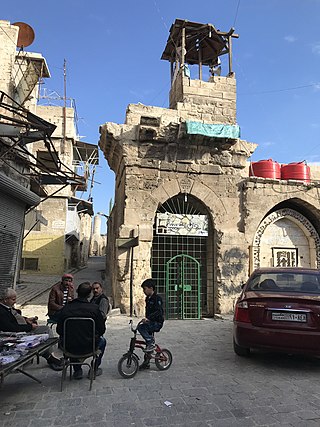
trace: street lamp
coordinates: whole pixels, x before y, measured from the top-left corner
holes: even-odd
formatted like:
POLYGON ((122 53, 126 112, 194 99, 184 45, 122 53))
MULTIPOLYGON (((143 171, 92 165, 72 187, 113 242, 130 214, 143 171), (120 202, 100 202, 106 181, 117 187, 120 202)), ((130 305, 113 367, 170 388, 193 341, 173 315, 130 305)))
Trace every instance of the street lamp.
POLYGON ((109 215, 107 215, 102 212, 97 212, 97 215, 103 216, 107 219, 109 219, 109 215))

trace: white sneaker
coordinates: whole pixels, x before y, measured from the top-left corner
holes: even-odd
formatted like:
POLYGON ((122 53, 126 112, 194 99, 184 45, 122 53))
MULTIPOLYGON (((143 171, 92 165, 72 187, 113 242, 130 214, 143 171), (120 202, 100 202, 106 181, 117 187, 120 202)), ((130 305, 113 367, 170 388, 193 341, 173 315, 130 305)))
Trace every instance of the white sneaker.
POLYGON ((156 346, 155 343, 150 343, 150 345, 149 343, 143 351, 146 352, 153 352, 151 351, 155 350, 156 346))

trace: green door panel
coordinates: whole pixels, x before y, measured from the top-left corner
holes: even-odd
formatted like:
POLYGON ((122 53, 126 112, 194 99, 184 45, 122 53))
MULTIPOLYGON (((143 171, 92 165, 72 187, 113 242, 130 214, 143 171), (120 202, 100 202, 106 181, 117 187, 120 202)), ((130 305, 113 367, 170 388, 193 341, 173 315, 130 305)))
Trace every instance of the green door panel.
POLYGON ((201 288, 200 277, 200 263, 194 258, 185 254, 181 254, 173 257, 166 264, 166 315, 168 319, 201 319, 201 308, 200 292, 201 288))

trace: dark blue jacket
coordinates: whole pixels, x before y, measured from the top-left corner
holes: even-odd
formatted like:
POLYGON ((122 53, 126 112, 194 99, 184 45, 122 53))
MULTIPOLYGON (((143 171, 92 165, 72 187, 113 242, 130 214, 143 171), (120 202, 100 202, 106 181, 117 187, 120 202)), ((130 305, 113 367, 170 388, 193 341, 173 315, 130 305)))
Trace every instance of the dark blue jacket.
POLYGON ((146 303, 146 317, 148 320, 157 322, 163 325, 164 319, 163 306, 162 299, 160 296, 155 293, 154 292, 151 296, 147 296, 145 301, 146 303))

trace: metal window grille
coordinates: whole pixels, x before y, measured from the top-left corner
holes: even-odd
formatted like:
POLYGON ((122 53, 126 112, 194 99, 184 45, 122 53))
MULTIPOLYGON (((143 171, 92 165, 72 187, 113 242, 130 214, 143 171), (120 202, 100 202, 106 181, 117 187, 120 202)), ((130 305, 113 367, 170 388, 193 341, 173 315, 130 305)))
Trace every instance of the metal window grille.
MULTIPOLYGON (((165 304, 166 318, 196 319, 208 314, 210 310, 208 296, 213 300, 213 283, 211 270, 213 266, 211 242, 209 236, 212 236, 212 229, 210 225, 206 235, 181 234, 178 226, 176 235, 173 229, 165 230, 155 216, 154 231, 151 259, 152 276, 157 282, 157 291, 162 297, 165 304), (196 281, 198 286, 199 295, 197 294, 196 281), (177 256, 174 262, 168 262, 177 256), (208 278, 211 283, 208 285, 208 278)), ((203 219, 207 212, 203 204, 197 199, 189 195, 180 193, 180 194, 168 200, 158 209, 157 213, 166 213, 184 215, 187 222, 191 217, 195 217, 193 221, 195 225, 204 224, 203 219)))

